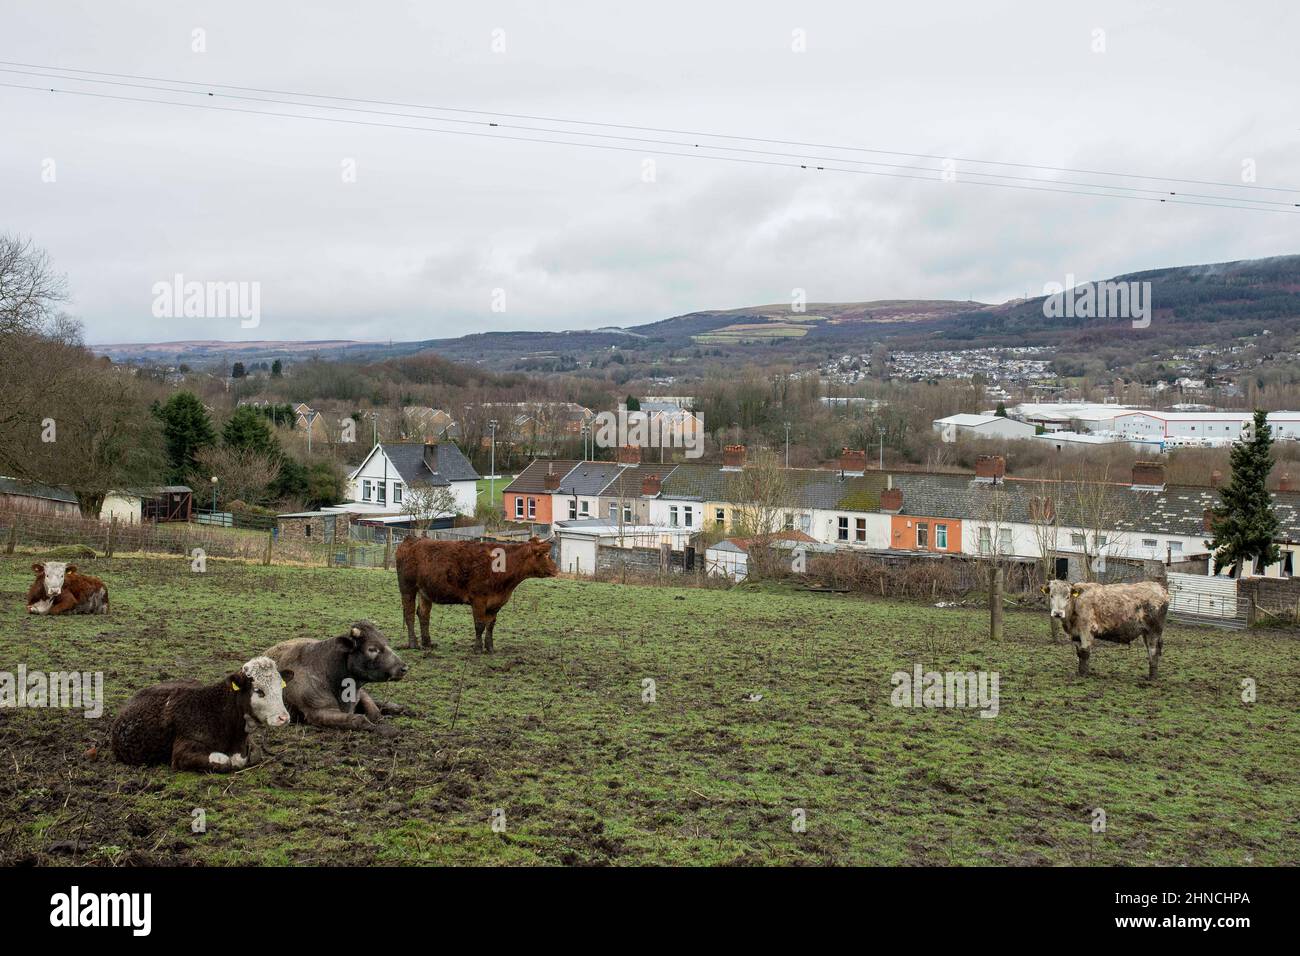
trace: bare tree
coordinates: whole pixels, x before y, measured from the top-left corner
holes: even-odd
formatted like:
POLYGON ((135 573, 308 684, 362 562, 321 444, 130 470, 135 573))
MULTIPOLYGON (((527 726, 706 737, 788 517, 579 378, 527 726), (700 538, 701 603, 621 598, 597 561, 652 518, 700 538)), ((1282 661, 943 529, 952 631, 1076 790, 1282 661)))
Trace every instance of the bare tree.
POLYGON ((772 537, 783 528, 783 513, 789 506, 791 495, 787 474, 781 466, 781 459, 769 449, 762 448, 753 453, 741 471, 735 476, 728 490, 734 503, 733 514, 733 526, 736 533, 752 540, 749 556, 749 575, 759 577, 772 570, 774 565, 771 545, 772 537))
POLYGON ((57 316, 57 306, 66 299, 66 278, 53 270, 46 252, 33 244, 30 239, 10 234, 0 234, 0 335, 35 334, 47 331, 47 326, 57 316))
POLYGON ((1105 567, 1105 555, 1118 547, 1120 535, 1116 530, 1121 514, 1119 494, 1123 490, 1109 480, 1110 469, 1108 463, 1102 470, 1101 480, 1076 480, 1069 483, 1068 492, 1072 514, 1070 524, 1079 529, 1078 535, 1083 540, 1077 543, 1081 548, 1084 580, 1093 582, 1105 567))
POLYGON ((972 526, 977 536, 979 559, 985 568, 989 584, 990 638, 1001 639, 1003 628, 1003 599, 1007 564, 1014 550, 1014 536, 1012 522, 1012 500, 1003 480, 1000 479, 978 489, 979 497, 975 510, 975 520, 972 526))
POLYGON ((459 503, 453 490, 449 485, 434 485, 430 483, 420 483, 412 485, 407 485, 404 489, 401 511, 409 520, 412 527, 422 531, 427 530, 434 520, 450 515, 455 516, 460 513, 459 503))
POLYGON ((248 504, 258 504, 265 499, 269 486, 274 482, 280 471, 279 456, 270 456, 253 450, 212 445, 196 454, 197 465, 194 474, 194 485, 207 488, 212 476, 218 477, 217 491, 221 504, 226 505, 238 501, 248 504))

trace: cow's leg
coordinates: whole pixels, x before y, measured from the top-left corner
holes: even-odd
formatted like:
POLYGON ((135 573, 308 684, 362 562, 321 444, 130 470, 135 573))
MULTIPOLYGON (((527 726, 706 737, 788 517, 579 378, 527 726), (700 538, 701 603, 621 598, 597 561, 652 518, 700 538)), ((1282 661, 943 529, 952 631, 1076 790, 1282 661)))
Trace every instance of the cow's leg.
POLYGON ((414 624, 416 601, 416 594, 415 590, 408 591, 405 587, 401 587, 401 594, 403 609, 403 618, 408 637, 407 648, 416 648, 417 646, 414 630, 414 624))
POLYGON ((367 691, 363 690, 359 694, 358 704, 364 711, 366 715, 371 721, 378 722, 382 716, 399 715, 407 713, 408 709, 402 705, 391 702, 377 701, 367 691))
POLYGON ((1076 637, 1072 639, 1075 643, 1078 660, 1077 676, 1081 677, 1087 677, 1089 673, 1090 643, 1086 643, 1081 637, 1076 637))
POLYGON ((209 771, 219 773, 227 773, 234 769, 230 756, 224 753, 214 751, 195 741, 177 739, 174 743, 171 761, 172 769, 178 771, 209 771))
POLYGON ((367 730, 386 736, 395 736, 399 731, 391 724, 371 722, 364 713, 348 713, 332 708, 317 708, 303 711, 303 719, 308 725, 338 729, 367 730))
POLYGON ((475 635, 475 648, 476 652, 483 652, 483 635, 487 625, 487 616, 486 605, 482 602, 476 601, 471 604, 474 623, 475 635))
POLYGON ((421 646, 427 649, 431 647, 430 628, 429 624, 432 602, 424 593, 419 594, 418 613, 420 623, 421 637, 421 646))
POLYGON ((1162 632, 1154 631, 1146 634, 1144 638, 1146 643, 1147 654, 1149 663, 1149 672, 1148 679, 1153 681, 1158 679, 1158 673, 1159 663, 1162 651, 1162 632))
POLYGON ((77 605, 76 599, 69 590, 63 590, 56 599, 54 599, 47 613, 52 615, 72 612, 76 609, 77 605))

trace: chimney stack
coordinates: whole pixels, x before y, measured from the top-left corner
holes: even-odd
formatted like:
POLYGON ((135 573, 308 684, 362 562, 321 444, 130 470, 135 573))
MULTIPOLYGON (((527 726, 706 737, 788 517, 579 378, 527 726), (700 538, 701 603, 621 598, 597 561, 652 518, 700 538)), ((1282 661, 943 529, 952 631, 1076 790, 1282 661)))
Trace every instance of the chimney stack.
POLYGON ((437 454, 437 445, 436 441, 429 441, 425 440, 423 447, 423 460, 429 470, 436 473, 438 471, 437 454))
POLYGON ((662 485, 661 477, 657 474, 652 474, 644 477, 641 484, 641 494, 646 497, 655 497, 660 493, 662 485))
POLYGON ((1002 456, 992 455, 980 455, 976 463, 976 481, 983 483, 997 483, 1003 481, 1005 477, 1005 460, 1002 456))
POLYGON ((553 470, 553 466, 549 466, 548 471, 544 477, 544 491, 553 492, 559 489, 562 476, 553 470))
POLYGON ((1049 497, 1032 497, 1029 502, 1029 517, 1033 521, 1051 522, 1055 517, 1054 500, 1049 497))
POLYGON ((1133 464, 1132 475, 1132 488, 1139 489, 1163 490, 1165 483, 1164 467, 1162 463, 1153 461, 1138 461, 1133 464))
POLYGON ((1216 469, 1211 472, 1210 479, 1210 487, 1218 489, 1222 483, 1223 475, 1221 471, 1216 469))
POLYGON ((1203 529, 1205 533, 1213 533, 1214 529, 1213 525, 1215 516, 1213 509, 1208 508, 1203 511, 1203 529))
POLYGON ((633 445, 626 445, 618 447, 617 456, 617 460, 618 464, 633 465, 641 464, 641 447, 633 445))
POLYGON ((866 464, 866 450, 854 450, 842 447, 840 459, 840 470, 847 476, 859 476, 865 474, 866 464))
POLYGON ((739 470, 743 469, 746 458, 746 446, 742 444, 730 444, 723 447, 723 470, 739 470))
POLYGON ((882 490, 880 497, 880 505, 881 511, 889 513, 896 514, 901 511, 903 502, 902 488, 890 487, 882 490))

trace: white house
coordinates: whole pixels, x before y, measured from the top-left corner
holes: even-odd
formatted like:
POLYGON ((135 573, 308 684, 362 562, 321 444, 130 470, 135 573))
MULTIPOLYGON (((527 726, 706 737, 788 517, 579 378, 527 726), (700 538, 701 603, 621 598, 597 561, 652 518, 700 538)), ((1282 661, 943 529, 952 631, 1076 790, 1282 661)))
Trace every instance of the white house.
POLYGON ((600 547, 633 548, 657 547, 665 543, 670 544, 673 550, 682 550, 689 542, 693 532, 680 528, 668 528, 649 525, 618 525, 595 519, 581 519, 574 521, 557 520, 552 527, 558 544, 558 565, 562 572, 589 576, 595 574, 600 547))
POLYGON ((961 413, 934 420, 932 424, 935 431, 939 431, 944 442, 955 442, 961 437, 971 437, 1013 439, 1033 438, 1037 431, 1033 424, 1003 416, 961 413))
MULTIPOLYGON (((1249 435, 1253 415, 1250 411, 1214 412, 1132 411, 1116 417, 1112 429, 1123 436, 1158 440, 1170 444, 1227 445, 1249 435)), ((1280 411, 1269 413, 1268 420, 1274 439, 1300 439, 1300 412, 1280 411)))
POLYGON ((373 512, 377 514, 398 514, 405 510, 410 487, 449 487, 455 496, 457 513, 471 516, 476 510, 478 474, 456 446, 448 442, 435 443, 378 443, 358 467, 347 477, 347 510, 353 512, 373 512))

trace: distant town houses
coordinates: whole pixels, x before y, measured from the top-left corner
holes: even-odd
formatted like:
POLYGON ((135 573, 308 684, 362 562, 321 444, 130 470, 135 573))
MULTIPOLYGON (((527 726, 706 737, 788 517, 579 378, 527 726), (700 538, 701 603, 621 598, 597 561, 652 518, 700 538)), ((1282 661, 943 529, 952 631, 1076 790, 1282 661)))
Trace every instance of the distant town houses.
MULTIPOLYGON (((836 469, 780 469, 780 498, 756 508, 744 446, 728 446, 722 464, 644 464, 630 456, 616 461, 533 461, 503 492, 505 519, 551 526, 560 543, 560 556, 570 555, 579 574, 594 571, 595 544, 625 548, 681 547, 682 541, 746 538, 746 543, 722 546, 717 558, 736 570, 755 533, 755 515, 767 523, 767 535, 803 535, 813 550, 1039 561, 1055 558, 1054 575, 1077 579, 1099 562, 1158 562, 1210 574, 1209 515, 1220 499, 1216 486, 1167 486, 1162 464, 1145 460, 1135 465, 1130 481, 1077 483, 1008 477, 1002 456, 980 456, 975 475, 867 471, 865 452, 845 449, 836 469)), ((1300 496, 1288 475, 1271 499, 1281 524, 1281 561, 1253 572, 1274 577, 1293 575, 1300 560, 1300 496)))

